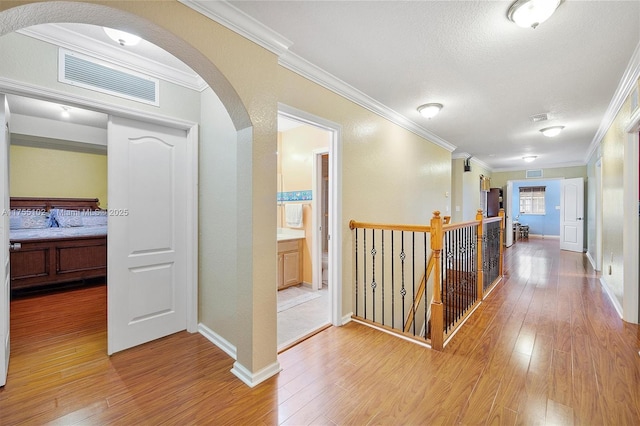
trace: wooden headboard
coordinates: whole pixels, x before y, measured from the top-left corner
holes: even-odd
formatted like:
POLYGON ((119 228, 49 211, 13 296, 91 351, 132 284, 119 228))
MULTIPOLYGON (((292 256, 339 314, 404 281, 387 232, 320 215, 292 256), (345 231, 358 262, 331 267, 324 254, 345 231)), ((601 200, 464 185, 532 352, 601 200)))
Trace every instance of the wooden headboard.
POLYGON ((10 197, 10 209, 42 209, 48 211, 54 208, 59 208, 73 210, 100 210, 98 198, 49 198, 27 197, 10 197))

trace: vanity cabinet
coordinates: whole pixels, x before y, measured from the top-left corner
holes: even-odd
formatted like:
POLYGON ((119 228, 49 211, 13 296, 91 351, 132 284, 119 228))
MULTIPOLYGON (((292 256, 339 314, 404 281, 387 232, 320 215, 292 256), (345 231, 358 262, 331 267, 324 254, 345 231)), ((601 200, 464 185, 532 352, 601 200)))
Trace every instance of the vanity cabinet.
POLYGON ((294 239, 296 240, 278 241, 277 260, 277 288, 281 289, 302 283, 302 239, 294 239))

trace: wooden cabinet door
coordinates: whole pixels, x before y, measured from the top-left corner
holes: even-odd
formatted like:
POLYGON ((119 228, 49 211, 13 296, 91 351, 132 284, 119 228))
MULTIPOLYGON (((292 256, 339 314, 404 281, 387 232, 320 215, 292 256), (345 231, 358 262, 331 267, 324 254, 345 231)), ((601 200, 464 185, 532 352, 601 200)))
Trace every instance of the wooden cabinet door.
POLYGON ((292 252, 287 252, 283 254, 284 267, 283 268, 283 285, 286 286, 299 284, 301 282, 300 275, 300 251, 294 251, 292 252))

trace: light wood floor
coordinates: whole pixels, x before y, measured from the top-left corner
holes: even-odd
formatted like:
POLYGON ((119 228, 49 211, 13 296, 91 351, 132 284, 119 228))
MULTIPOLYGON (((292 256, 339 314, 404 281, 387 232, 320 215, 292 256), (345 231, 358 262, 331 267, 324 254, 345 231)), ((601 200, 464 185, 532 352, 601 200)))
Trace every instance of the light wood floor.
POLYGON ((233 361, 198 334, 181 333, 108 357, 106 353, 105 288, 100 286, 47 296, 12 301, 12 352, 8 383, 0 392, 0 424, 116 424, 125 425, 252 424, 422 425, 427 424, 531 424, 640 425, 640 386, 639 327, 621 322, 582 254, 560 252, 557 240, 522 240, 506 252, 507 278, 478 309, 444 352, 433 351, 352 322, 341 328, 331 327, 278 356, 284 370, 277 376, 250 390, 229 372, 233 361))

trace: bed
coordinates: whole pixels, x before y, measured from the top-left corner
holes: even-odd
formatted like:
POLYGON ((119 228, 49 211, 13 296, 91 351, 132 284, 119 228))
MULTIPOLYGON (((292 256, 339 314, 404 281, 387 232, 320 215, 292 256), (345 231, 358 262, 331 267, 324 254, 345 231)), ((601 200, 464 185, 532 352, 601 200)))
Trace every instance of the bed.
POLYGON ((107 258, 107 212, 99 207, 99 199, 75 198, 51 198, 11 197, 10 202, 10 241, 11 245, 10 256, 11 290, 20 290, 51 287, 60 284, 106 276, 107 258))

